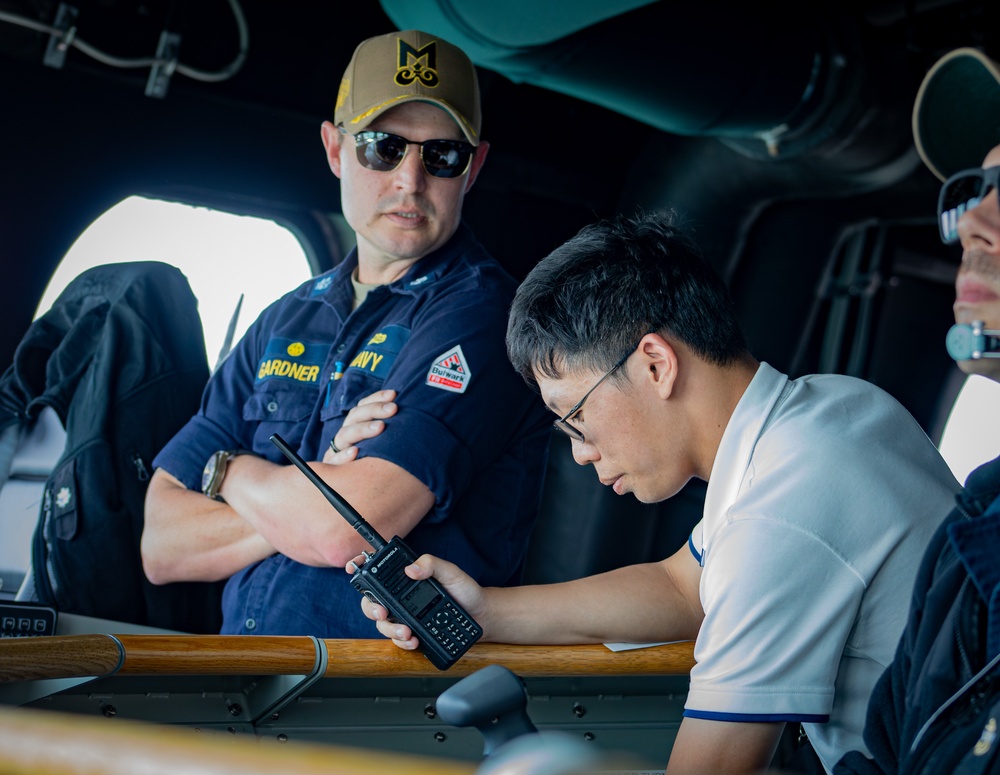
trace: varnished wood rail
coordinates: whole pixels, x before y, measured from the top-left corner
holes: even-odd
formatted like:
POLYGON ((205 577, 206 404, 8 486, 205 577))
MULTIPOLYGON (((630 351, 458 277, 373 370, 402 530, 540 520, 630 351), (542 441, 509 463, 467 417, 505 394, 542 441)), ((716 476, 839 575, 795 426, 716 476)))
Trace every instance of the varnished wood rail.
POLYGON ((125 675, 183 674, 192 675, 262 675, 307 674, 313 671, 317 663, 317 640, 308 637, 286 636, 253 636, 121 635, 117 637, 125 649, 125 660, 118 674, 125 675))
POLYGON ((117 675, 308 675, 315 671, 323 646, 327 656, 324 677, 417 677, 466 676, 490 664, 501 664, 522 677, 590 675, 686 675, 694 664, 692 643, 688 642, 615 653, 600 645, 572 646, 522 646, 503 644, 477 644, 445 674, 435 668, 419 653, 399 650, 389 640, 317 640, 309 637, 173 635, 111 635, 96 634, 0 640, 0 682, 117 675))
POLYGON ((501 664, 522 677, 598 675, 687 675, 694 664, 692 641, 629 651, 613 652, 601 645, 557 646, 531 646, 484 643, 475 644, 460 661, 443 673, 417 652, 402 651, 387 640, 326 640, 329 659, 326 677, 360 677, 378 675, 403 677, 466 676, 490 664, 501 664))
POLYGON ((83 635, 7 639, 0 640, 0 682, 93 676, 98 677, 113 675, 259 675, 308 674, 314 670, 317 659, 316 641, 308 637, 248 636, 126 635, 87 634, 83 635))
POLYGON ((425 757, 302 743, 283 746, 274 744, 264 745, 251 738, 237 738, 221 733, 201 733, 117 719, 113 722, 35 709, 0 708, 0 772, 4 775, 132 775, 143 772, 152 775, 194 772, 204 775, 354 775, 470 775, 476 769, 474 764, 425 757))
POLYGON ((124 650, 115 637, 100 634, 23 638, 0 639, 0 682, 35 680, 88 676, 102 676, 112 674, 120 668, 124 660, 124 650))

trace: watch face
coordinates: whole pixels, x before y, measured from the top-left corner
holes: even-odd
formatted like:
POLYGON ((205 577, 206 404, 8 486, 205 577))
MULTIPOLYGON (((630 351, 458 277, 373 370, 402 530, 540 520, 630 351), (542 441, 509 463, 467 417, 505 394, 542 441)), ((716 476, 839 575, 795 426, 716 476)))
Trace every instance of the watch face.
POLYGON ((214 476, 218 463, 219 456, 218 453, 214 453, 209 459, 203 471, 201 485, 202 492, 206 494, 214 476))

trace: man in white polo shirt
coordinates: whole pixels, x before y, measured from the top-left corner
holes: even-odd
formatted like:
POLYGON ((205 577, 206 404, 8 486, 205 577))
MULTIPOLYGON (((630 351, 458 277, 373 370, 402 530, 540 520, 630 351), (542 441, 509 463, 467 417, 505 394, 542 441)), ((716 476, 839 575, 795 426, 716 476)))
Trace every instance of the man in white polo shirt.
MULTIPOLYGON (((668 765, 668 773, 739 773, 767 768, 785 723, 802 724, 827 769, 848 749, 860 747, 865 710, 873 685, 891 658, 904 622, 917 562, 959 485, 918 423, 892 397, 866 381, 837 374, 792 379, 751 356, 724 285, 669 217, 643 216, 595 224, 541 261, 517 291, 508 326, 508 353, 517 371, 537 385, 558 426, 571 437, 576 462, 593 467, 602 484, 649 503, 672 497, 692 476, 709 481, 704 513, 685 548, 661 562, 636 565, 564 584, 484 590, 453 565, 426 555, 407 570, 413 577, 437 576, 483 626, 486 640, 520 643, 649 642, 696 638, 695 658, 685 713, 668 765)), ((363 608, 385 634, 406 649, 417 645, 407 627, 387 621, 385 609, 365 602, 363 608)))

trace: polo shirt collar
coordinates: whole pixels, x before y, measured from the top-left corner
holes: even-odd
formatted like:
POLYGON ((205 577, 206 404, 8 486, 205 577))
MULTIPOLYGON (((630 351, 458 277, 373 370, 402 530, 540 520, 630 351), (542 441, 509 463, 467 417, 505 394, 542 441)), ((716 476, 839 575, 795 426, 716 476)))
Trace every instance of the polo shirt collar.
POLYGON ((757 441, 762 433, 774 408, 790 384, 788 377, 762 361, 755 374, 733 412, 724 432, 714 461, 707 488, 704 513, 708 515, 720 515, 725 513, 736 500, 757 441))

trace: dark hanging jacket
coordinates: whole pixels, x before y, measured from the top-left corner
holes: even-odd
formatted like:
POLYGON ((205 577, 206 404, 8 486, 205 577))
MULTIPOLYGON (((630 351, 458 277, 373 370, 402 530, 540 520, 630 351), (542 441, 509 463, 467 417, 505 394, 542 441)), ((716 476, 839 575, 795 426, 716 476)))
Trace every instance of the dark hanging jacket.
POLYGON ((144 501, 154 455, 196 411, 209 373, 197 303, 182 272, 166 264, 151 262, 98 266, 80 275, 61 294, 50 311, 34 322, 17 348, 13 363, 0 378, 0 434, 11 425, 27 425, 47 406, 55 410, 67 433, 65 449, 46 485, 31 549, 36 599, 61 611, 190 632, 217 632, 221 622, 220 606, 221 584, 182 583, 155 587, 142 572, 139 544, 143 525, 144 501))

